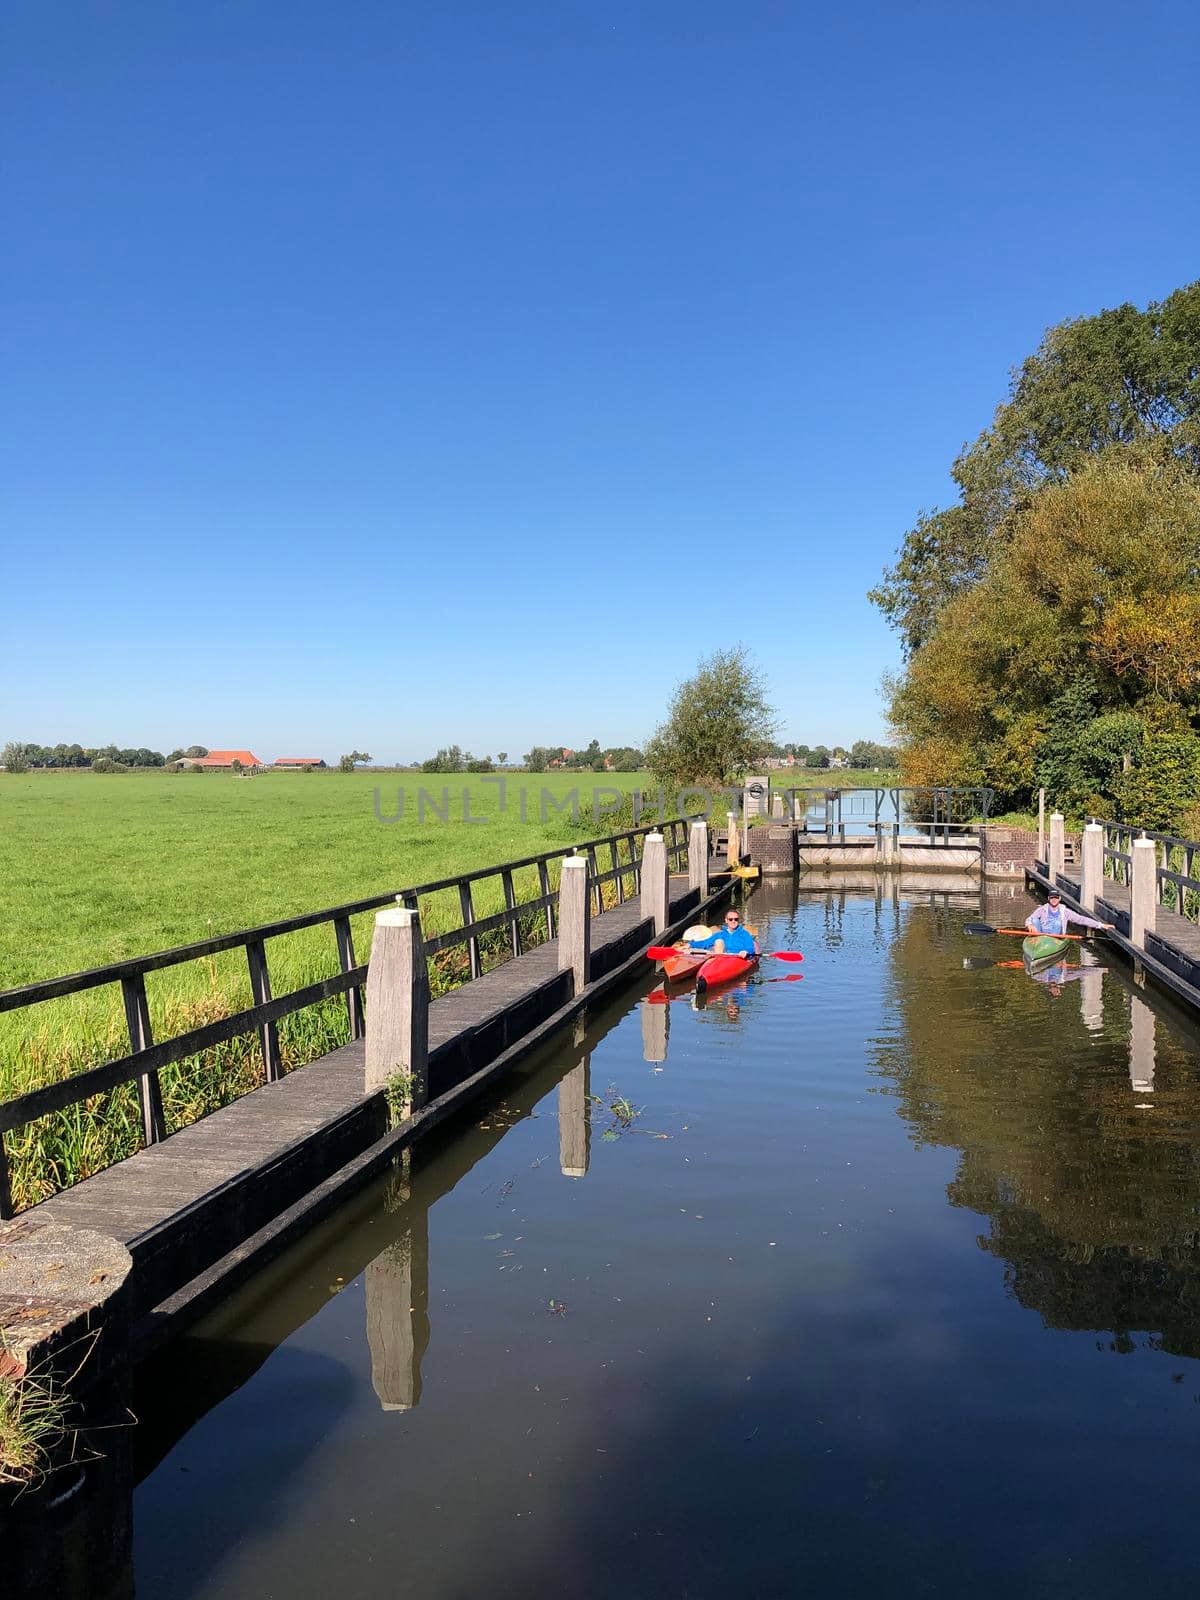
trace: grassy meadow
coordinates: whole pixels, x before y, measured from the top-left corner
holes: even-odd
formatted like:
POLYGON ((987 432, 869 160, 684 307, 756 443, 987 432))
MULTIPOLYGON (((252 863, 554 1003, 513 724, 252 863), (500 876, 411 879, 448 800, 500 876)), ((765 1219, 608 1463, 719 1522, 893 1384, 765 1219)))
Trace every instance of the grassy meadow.
MULTIPOLYGON (((0 933, 0 988, 8 988, 551 850, 631 826, 627 796, 653 784, 646 774, 507 774, 504 811, 498 783, 479 776, 394 773, 173 774, 152 770, 119 776, 69 770, 0 776, 0 880, 5 887, 0 933), (594 790, 603 808, 626 796, 622 815, 593 814, 594 790), (578 821, 561 806, 578 791, 578 821), (419 815, 419 790, 427 792, 424 819, 419 815)), ((128 1052, 128 1040, 119 984, 0 1016, 0 1098, 7 1098, 128 1052)), ((6 1136, 15 1200, 27 1205, 139 1148, 141 1139, 136 1086, 130 1085, 6 1136)), ((240 949, 147 975, 153 1037, 168 1038, 252 1004, 244 953, 240 949)), ((257 1038, 245 1036, 161 1072, 168 1126, 175 1129, 231 1100, 262 1080, 257 1038)), ((267 945, 273 992, 279 996, 337 971, 333 930, 329 925, 282 936, 267 945)), ((345 1041, 349 1033, 341 999, 307 1009, 279 1024, 285 1066, 294 1066, 345 1041)), ((802 772, 772 773, 773 787, 882 782, 877 774, 802 772)), ((422 925, 431 932, 460 925, 457 893, 422 901, 422 925)), ((435 994, 465 976, 466 954, 441 952, 430 965, 435 994)), ((503 908, 501 880, 489 878, 476 894, 477 916, 503 908)), ((373 913, 352 920, 357 960, 369 957, 373 913)), ((533 868, 516 876, 518 900, 540 892, 533 868)), ((497 934, 486 957, 503 960, 507 941, 497 934)))
MULTIPOLYGON (((7 988, 550 850, 629 825, 627 818, 591 817, 593 785, 627 796, 640 782, 634 775, 509 775, 506 811, 500 812, 499 785, 481 778, 415 774, 267 773, 250 778, 146 772, 104 776, 70 771, 0 776, 0 878, 6 889, 0 931, 0 988, 7 988), (558 805, 579 790, 579 821, 540 803, 544 788, 558 805), (423 821, 417 812, 420 788, 429 795, 423 821), (526 821, 520 819, 519 789, 527 790, 526 821)), ((128 1041, 119 984, 0 1016, 0 1099, 23 1092, 127 1052, 128 1041)), ((6 1136, 17 1204, 28 1204, 140 1147, 136 1089, 131 1085, 6 1136)), ((235 950, 147 976, 153 1036, 169 1037, 252 1004, 244 953, 235 950)), ((239 1038, 161 1073, 169 1127, 181 1126, 254 1086, 262 1074, 256 1038, 239 1038)), ((279 996, 338 970, 331 926, 284 935, 266 946, 274 993, 279 996)), ((346 1040, 345 1005, 339 1000, 306 1010, 279 1025, 285 1061, 290 1067, 346 1040)), ((423 923, 430 931, 458 925, 457 894, 422 903, 423 923)), ((434 959, 435 992, 460 979, 466 955, 452 950, 434 959)), ((503 908, 499 879, 487 881, 475 898, 478 915, 503 908)), ((352 919, 357 960, 369 957, 372 913, 352 919)), ((536 873, 530 868, 516 880, 519 899, 538 894, 536 873)), ((615 804, 612 792, 600 795, 600 806, 615 804)))

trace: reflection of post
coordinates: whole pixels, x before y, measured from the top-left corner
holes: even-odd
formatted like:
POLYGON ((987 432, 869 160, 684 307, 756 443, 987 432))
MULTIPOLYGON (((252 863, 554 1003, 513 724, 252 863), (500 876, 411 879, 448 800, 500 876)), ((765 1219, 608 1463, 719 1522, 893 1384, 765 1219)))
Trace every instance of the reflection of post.
POLYGON ((1105 969, 1085 950, 1081 954, 1081 967, 1079 979, 1081 1021, 1090 1032, 1097 1032, 1103 1029, 1103 982, 1105 969))
POLYGON ((669 1030, 669 1003, 653 1003, 647 998, 641 1002, 641 1027, 643 1051, 643 1058, 649 1065, 664 1062, 667 1057, 669 1030))
POLYGON ((1131 995, 1130 1040, 1130 1082, 1134 1092, 1154 1093, 1155 1069, 1155 1019, 1153 1011, 1139 997, 1131 995))
POLYGON ((572 1069, 559 1083, 558 1096, 560 1166, 563 1176, 578 1178, 586 1176, 589 1168, 590 1124, 588 1115, 590 1084, 590 1054, 585 1054, 579 1065, 572 1069))
POLYGON ((365 1284, 367 1337, 371 1355, 373 1386, 384 1411, 405 1410, 418 1406, 421 1395, 421 1362, 429 1342, 428 1293, 428 1208, 418 1203, 407 1207, 404 1225, 391 1245, 365 1268, 365 1284))

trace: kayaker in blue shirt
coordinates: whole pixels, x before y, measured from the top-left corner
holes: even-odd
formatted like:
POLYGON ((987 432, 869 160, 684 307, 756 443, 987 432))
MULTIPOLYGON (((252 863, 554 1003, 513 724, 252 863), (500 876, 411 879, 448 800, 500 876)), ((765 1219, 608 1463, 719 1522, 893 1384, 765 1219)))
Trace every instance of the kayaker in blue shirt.
POLYGON ((689 949, 696 950, 710 949, 715 953, 724 953, 744 955, 755 955, 759 954, 757 942, 741 924, 740 914, 732 910, 725 915, 723 928, 716 930, 705 939, 687 941, 689 949))
POLYGON ((1104 923, 1073 911, 1063 904, 1060 892, 1056 889, 1051 889, 1045 904, 1038 907, 1025 921, 1025 926, 1031 933, 1043 935, 1061 935, 1067 933, 1070 924, 1101 930, 1112 931, 1115 925, 1104 923))

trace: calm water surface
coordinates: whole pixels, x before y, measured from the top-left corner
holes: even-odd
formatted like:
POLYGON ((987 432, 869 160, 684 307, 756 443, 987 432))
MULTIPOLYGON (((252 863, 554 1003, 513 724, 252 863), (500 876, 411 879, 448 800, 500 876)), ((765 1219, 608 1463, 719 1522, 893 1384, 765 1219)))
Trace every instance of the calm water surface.
POLYGON ((802 895, 767 884, 748 903, 765 948, 802 948, 801 982, 757 982, 705 1009, 645 1002, 649 981, 546 1054, 412 1166, 361 1196, 178 1346, 144 1379, 138 1440, 145 1475, 136 1499, 138 1595, 158 1597, 319 1597, 939 1595, 1192 1595, 1197 1583, 1193 1528, 1200 1435, 1199 1079, 1196 1037, 1163 1000, 1136 992, 1125 966, 1085 965, 1034 983, 1019 969, 962 964, 1019 955, 1019 941, 969 939, 965 921, 1013 922, 1026 902, 914 885, 802 895))

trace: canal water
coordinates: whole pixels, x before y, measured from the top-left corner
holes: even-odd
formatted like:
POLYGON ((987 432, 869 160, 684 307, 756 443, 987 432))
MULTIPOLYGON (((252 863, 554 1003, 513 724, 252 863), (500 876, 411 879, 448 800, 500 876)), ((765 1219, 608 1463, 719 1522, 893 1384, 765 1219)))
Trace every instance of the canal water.
POLYGON ((965 922, 1018 923, 1029 902, 942 878, 806 892, 767 883, 746 901, 764 949, 802 949, 802 967, 764 960, 759 979, 709 1002, 648 1000, 651 979, 557 1044, 410 1164, 359 1197, 141 1374, 135 1526, 137 1594, 158 1600, 309 1597, 954 1595, 1181 1596, 1196 1590, 1194 1503, 1200 1455, 1200 1054, 1190 1025, 1099 950, 1033 982, 1018 966, 1019 940, 967 936, 965 922))

